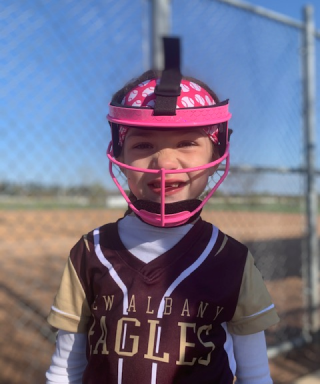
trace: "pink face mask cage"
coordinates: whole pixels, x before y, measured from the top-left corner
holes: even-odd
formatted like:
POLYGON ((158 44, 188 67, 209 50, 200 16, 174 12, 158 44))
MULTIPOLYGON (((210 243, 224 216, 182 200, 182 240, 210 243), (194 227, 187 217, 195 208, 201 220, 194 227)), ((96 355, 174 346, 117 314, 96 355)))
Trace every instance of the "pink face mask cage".
POLYGON ((142 83, 132 90, 126 95, 124 100, 109 105, 109 113, 107 117, 112 128, 112 140, 108 146, 107 155, 109 162, 109 169, 111 177, 133 212, 145 222, 154 226, 165 227, 172 227, 184 224, 200 211, 228 175, 230 159, 229 154, 228 125, 231 115, 228 110, 228 101, 216 104, 209 93, 198 84, 191 82, 187 85, 180 72, 180 42, 178 38, 164 38, 165 68, 160 79, 150 88, 150 84, 141 92, 141 87, 146 85, 142 83), (120 155, 123 138, 119 141, 119 128, 122 126, 129 129, 135 127, 164 130, 168 129, 207 128, 214 125, 219 125, 219 151, 220 157, 215 161, 196 167, 173 170, 159 169, 143 169, 127 165, 115 159, 120 155), (165 183, 167 175, 199 171, 218 166, 224 159, 226 163, 223 175, 199 205, 191 211, 185 210, 174 213, 166 214, 165 193, 165 183), (113 171, 113 165, 132 171, 159 175, 161 187, 160 213, 154 213, 144 209, 138 209, 130 199, 120 184, 113 171), (190 95, 191 88, 197 91, 193 93, 192 100, 186 96, 190 95), (142 96, 137 104, 135 99, 138 94, 142 96))
POLYGON ((175 170, 167 170, 163 168, 159 170, 138 168, 130 166, 119 161, 113 156, 113 151, 112 140, 110 143, 107 152, 107 156, 109 160, 109 169, 112 179, 133 212, 144 221, 154 226, 165 227, 171 227, 181 225, 185 223, 194 215, 201 210, 228 175, 230 161, 228 135, 228 122, 231 116, 228 110, 228 103, 224 102, 211 107, 202 108, 178 109, 175 116, 153 116, 153 109, 131 108, 114 106, 110 105, 110 112, 107 117, 110 122, 115 124, 136 127, 148 127, 151 129, 180 129, 194 127, 200 127, 222 123, 226 123, 225 136, 226 134, 226 145, 224 153, 216 160, 201 166, 175 170), (223 174, 215 185, 196 209, 191 212, 187 211, 170 214, 165 214, 165 185, 166 175, 170 174, 194 172, 217 166, 226 159, 226 165, 223 174), (149 173, 159 175, 161 179, 161 193, 160 214, 152 213, 142 209, 138 210, 133 204, 115 176, 113 170, 113 164, 122 168, 138 172, 149 173))

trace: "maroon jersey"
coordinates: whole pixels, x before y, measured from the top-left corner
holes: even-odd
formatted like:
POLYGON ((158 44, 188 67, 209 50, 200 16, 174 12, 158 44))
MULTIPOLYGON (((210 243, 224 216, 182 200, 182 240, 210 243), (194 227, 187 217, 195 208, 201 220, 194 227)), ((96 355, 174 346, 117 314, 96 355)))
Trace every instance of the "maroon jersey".
POLYGON ((72 250, 57 297, 48 320, 55 327, 74 332, 84 332, 88 333, 87 354, 88 363, 83 378, 83 384, 103 383, 114 384, 135 382, 140 384, 201 383, 232 384, 235 370, 230 333, 246 334, 261 331, 278 320, 260 275, 254 266, 252 257, 244 245, 225 235, 209 223, 199 220, 183 239, 168 251, 147 264, 134 257, 123 245, 118 234, 117 223, 108 224, 90 233, 78 242, 72 250))

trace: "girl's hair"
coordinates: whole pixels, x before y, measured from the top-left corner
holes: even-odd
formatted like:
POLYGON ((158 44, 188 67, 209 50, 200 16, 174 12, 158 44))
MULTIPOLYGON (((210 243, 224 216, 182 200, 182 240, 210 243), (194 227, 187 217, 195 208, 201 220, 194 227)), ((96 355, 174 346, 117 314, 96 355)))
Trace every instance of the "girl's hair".
MULTIPOLYGON (((162 71, 156 70, 149 70, 145 72, 140 76, 132 80, 125 84, 125 86, 116 92, 112 97, 111 104, 120 104, 125 96, 129 91, 137 86, 144 81, 153 79, 161 77, 162 71)), ((216 103, 219 103, 220 101, 218 97, 214 91, 206 84, 199 80, 192 77, 186 76, 182 76, 183 79, 191 81, 198 84, 208 92, 213 98, 216 103)))

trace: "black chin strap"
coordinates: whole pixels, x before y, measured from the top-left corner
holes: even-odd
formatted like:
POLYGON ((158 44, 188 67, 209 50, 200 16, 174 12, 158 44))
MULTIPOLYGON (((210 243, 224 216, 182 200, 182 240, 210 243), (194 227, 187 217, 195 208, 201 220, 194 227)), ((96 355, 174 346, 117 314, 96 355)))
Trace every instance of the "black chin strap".
MULTIPOLYGON (((198 199, 189 199, 191 200, 186 200, 170 203, 165 204, 165 214, 168 215, 178 213, 183 211, 187 211, 191 212, 198 208, 202 201, 198 199)), ((132 203, 136 209, 141 210, 145 210, 152 213, 160 214, 161 210, 161 205, 162 204, 146 200, 136 200, 132 202, 132 203)), ((175 227, 191 223, 195 221, 200 215, 202 210, 201 210, 190 217, 188 221, 180 225, 175 226, 175 227)), ((125 216, 133 212, 130 207, 125 213, 125 216)), ((136 215, 142 222, 144 220, 138 215, 136 215)), ((153 225, 148 223, 146 224, 153 225)))
POLYGON ((176 107, 177 97, 181 94, 180 84, 182 77, 180 70, 180 42, 179 38, 163 38, 165 62, 165 67, 160 80, 160 83, 156 86, 155 91, 156 97, 154 109, 154 115, 158 116, 163 115, 169 116, 176 115, 176 107))

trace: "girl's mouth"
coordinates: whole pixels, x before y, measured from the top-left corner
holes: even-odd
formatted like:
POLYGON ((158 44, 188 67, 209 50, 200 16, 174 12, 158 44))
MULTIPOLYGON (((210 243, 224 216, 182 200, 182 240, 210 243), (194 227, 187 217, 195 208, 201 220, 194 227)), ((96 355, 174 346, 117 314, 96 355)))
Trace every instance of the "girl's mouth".
MULTIPOLYGON (((171 194, 173 194, 180 191, 182 189, 183 189, 186 184, 186 182, 180 181, 166 181, 165 184, 165 193, 166 195, 171 194)), ((156 181, 148 184, 148 185, 153 192, 157 194, 161 194, 161 182, 156 181)))

